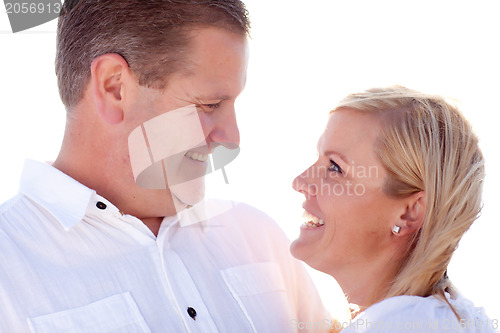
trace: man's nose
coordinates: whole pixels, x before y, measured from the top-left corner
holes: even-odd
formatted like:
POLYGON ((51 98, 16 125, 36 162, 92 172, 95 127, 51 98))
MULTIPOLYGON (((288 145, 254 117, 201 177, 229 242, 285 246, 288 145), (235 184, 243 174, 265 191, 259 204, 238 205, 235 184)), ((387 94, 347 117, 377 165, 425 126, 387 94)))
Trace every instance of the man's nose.
POLYGON ((207 136, 207 142, 210 147, 210 143, 216 143, 227 147, 228 148, 233 149, 239 146, 240 142, 240 135, 237 122, 234 105, 225 109, 224 111, 217 114, 214 113, 209 125, 210 126, 208 135, 207 136))

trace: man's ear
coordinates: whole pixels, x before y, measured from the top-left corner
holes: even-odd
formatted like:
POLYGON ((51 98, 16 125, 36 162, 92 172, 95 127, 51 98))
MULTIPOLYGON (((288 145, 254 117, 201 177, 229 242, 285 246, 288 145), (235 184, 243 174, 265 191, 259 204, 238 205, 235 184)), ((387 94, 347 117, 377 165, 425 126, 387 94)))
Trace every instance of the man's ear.
POLYGON ((93 94, 96 107, 98 113, 104 121, 112 125, 120 122, 124 119, 123 103, 122 101, 125 89, 124 85, 127 78, 131 77, 129 67, 124 58, 117 54, 111 53, 102 55, 94 59, 91 66, 91 78, 93 90, 93 94))
POLYGON ((397 224, 400 228, 398 235, 408 235, 413 234, 419 230, 422 226, 425 215, 426 209, 426 205, 425 192, 421 191, 411 195, 403 200, 405 206, 404 213, 400 217, 400 222, 397 224))

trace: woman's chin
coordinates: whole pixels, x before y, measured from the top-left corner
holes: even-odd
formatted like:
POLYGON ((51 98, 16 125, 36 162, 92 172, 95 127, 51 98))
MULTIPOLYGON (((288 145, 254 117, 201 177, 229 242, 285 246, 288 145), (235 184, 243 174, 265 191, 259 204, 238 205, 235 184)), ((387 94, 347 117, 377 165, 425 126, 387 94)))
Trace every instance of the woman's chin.
POLYGON ((311 227, 306 224, 302 224, 300 228, 300 235, 296 240, 292 242, 290 250, 293 256, 301 260, 306 261, 302 258, 306 254, 314 255, 315 249, 321 242, 321 240, 323 237, 326 227, 325 225, 311 227))
POLYGON ((293 241, 290 246, 290 252, 292 255, 294 257, 299 260, 305 261, 302 255, 302 251, 300 249, 300 242, 297 238, 297 240, 293 241))
POLYGON ((331 275, 330 270, 333 258, 325 253, 325 249, 321 247, 323 235, 326 228, 324 227, 312 228, 306 228, 302 226, 301 228, 301 232, 298 238, 291 243, 290 248, 290 254, 297 259, 302 261, 312 268, 331 275))
POLYGON ((290 252, 292 256, 299 260, 303 261, 307 264, 311 266, 313 258, 317 258, 319 253, 315 246, 317 243, 315 244, 308 241, 299 236, 296 240, 291 243, 290 248, 290 252))

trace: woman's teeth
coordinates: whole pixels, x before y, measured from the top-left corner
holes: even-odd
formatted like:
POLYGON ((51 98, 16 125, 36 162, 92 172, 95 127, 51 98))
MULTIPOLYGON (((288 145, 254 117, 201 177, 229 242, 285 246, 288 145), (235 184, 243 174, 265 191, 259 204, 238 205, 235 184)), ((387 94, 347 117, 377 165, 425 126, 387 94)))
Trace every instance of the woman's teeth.
POLYGON ((195 152, 189 151, 184 155, 187 157, 193 160, 204 162, 206 162, 208 159, 208 154, 199 153, 195 152))
POLYGON ((304 224, 308 227, 312 228, 316 228, 324 225, 324 221, 321 219, 317 217, 306 211, 304 211, 303 216, 303 217, 305 220, 304 224))

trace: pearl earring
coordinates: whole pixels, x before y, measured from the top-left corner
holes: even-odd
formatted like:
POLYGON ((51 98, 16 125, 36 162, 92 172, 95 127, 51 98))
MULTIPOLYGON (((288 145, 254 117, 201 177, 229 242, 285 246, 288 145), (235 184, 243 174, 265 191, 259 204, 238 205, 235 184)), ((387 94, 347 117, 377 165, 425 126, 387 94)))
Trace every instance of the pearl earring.
POLYGON ((401 229, 401 227, 396 225, 395 225, 393 229, 392 230, 393 234, 398 235, 401 229))

